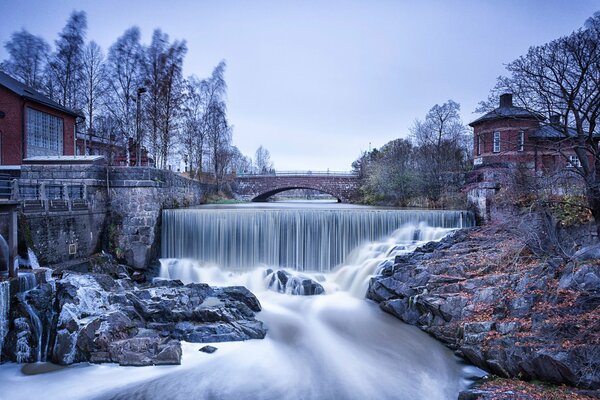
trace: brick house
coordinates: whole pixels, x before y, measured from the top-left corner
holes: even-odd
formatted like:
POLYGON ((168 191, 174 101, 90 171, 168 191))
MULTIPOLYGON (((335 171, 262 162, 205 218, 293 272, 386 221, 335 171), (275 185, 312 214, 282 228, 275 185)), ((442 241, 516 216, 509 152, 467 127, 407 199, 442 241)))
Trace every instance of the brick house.
POLYGON ((474 137, 473 145, 474 163, 475 168, 487 166, 523 166, 534 171, 539 175, 544 175, 567 169, 580 164, 572 148, 572 142, 563 134, 559 128, 560 121, 559 116, 552 117, 549 123, 545 122, 546 118, 541 115, 533 113, 523 108, 514 106, 512 100, 512 94, 502 94, 500 98, 499 107, 482 116, 469 124, 473 129, 474 137))
MULTIPOLYGON (((502 218, 503 213, 507 212, 506 206, 498 203, 496 196, 503 188, 514 194, 520 191, 529 190, 534 178, 536 185, 553 195, 569 193, 576 194, 581 192, 581 181, 574 168, 581 164, 573 149, 575 132, 571 130, 568 138, 562 133, 564 128, 558 116, 552 117, 548 120, 543 116, 513 105, 511 94, 502 94, 500 98, 499 107, 487 113, 469 124, 473 129, 473 146, 474 168, 467 176, 464 188, 469 204, 481 222, 502 218)), ((592 155, 589 161, 593 163, 592 155)))
POLYGON ((0 71, 0 165, 21 165, 26 158, 40 156, 73 156, 75 152, 75 131, 77 118, 83 119, 83 116, 64 107, 31 88, 12 78, 6 74, 0 71))

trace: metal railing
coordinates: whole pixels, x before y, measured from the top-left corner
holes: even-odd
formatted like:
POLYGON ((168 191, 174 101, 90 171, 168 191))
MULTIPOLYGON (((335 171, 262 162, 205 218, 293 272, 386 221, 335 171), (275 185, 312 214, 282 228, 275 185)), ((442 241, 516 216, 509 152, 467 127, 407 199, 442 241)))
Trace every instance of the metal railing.
POLYGON ((357 176, 356 172, 350 171, 330 171, 332 170, 321 171, 303 170, 305 171, 297 170, 292 171, 276 171, 260 173, 238 173, 238 177, 255 176, 341 176, 350 177, 357 176))

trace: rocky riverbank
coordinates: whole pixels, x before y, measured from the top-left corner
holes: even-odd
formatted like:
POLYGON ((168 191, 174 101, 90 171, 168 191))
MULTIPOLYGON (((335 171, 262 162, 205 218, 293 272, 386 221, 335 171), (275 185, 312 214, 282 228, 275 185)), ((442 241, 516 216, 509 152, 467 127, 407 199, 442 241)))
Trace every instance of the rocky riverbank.
POLYGON ((381 308, 407 323, 415 325, 455 350, 457 354, 479 367, 500 377, 542 381, 573 386, 596 392, 600 387, 600 261, 593 257, 567 257, 549 256, 540 258, 518 231, 496 226, 488 226, 459 231, 437 243, 432 242, 409 254, 397 257, 394 264, 383 269, 380 275, 371 280, 367 297, 379 303, 381 308))
POLYGON ((179 281, 161 281, 139 284, 132 281, 120 268, 118 277, 99 273, 83 273, 66 270, 58 273, 55 279, 12 297, 8 329, 2 350, 2 361, 10 360, 21 362, 49 361, 64 365, 87 361, 97 363, 110 362, 134 366, 180 364, 182 355, 180 340, 197 343, 231 341, 265 338, 266 328, 254 315, 262 309, 258 299, 244 287, 211 287, 205 284, 184 284, 179 281))

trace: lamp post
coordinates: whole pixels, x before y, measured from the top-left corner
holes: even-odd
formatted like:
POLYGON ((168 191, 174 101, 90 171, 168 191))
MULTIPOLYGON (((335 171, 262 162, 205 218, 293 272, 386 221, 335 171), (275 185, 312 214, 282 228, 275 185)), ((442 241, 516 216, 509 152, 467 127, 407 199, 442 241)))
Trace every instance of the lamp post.
POLYGON ((137 88, 137 96, 136 127, 136 166, 141 166, 141 139, 140 118, 140 107, 141 109, 140 102, 141 94, 146 92, 148 90, 144 87, 137 88))

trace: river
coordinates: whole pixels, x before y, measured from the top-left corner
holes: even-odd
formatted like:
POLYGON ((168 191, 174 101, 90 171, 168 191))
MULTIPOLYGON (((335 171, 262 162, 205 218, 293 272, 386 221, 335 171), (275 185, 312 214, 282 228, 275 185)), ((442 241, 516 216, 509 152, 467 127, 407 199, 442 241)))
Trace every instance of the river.
POLYGON ((446 348, 416 328, 405 324, 383 312, 373 303, 363 298, 370 278, 383 264, 392 262, 395 255, 408 251, 425 242, 440 239, 455 229, 473 224, 468 213, 457 211, 398 210, 311 202, 312 203, 250 204, 164 211, 160 279, 179 279, 185 282, 204 282, 214 285, 244 285, 257 295, 264 309, 256 316, 269 326, 266 339, 243 342, 212 344, 219 349, 213 355, 197 352, 204 344, 184 344, 183 365, 139 368, 104 365, 78 365, 48 373, 26 376, 16 363, 0 366, 3 394, 8 399, 34 398, 43 392, 46 398, 75 399, 362 399, 454 399, 478 370, 463 364, 446 348), (320 283, 326 291, 323 295, 305 296, 276 292, 266 276, 267 268, 285 270, 291 276, 304 276, 320 283))

